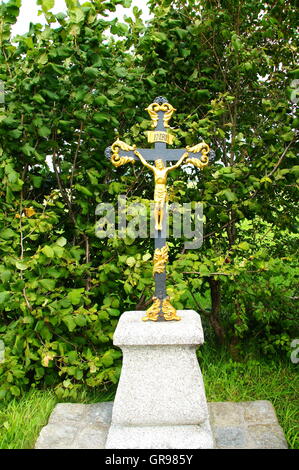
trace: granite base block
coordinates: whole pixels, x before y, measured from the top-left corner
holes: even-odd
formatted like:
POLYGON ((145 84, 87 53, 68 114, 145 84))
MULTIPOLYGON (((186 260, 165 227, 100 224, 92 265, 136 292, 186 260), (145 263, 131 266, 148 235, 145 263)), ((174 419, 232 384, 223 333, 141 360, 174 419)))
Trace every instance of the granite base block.
POLYGON ((209 425, 190 425, 168 426, 131 426, 111 425, 109 432, 109 441, 107 441, 105 448, 108 449, 209 449, 214 448, 214 444, 212 434, 209 425))
POLYGON ((114 334, 113 343, 123 351, 123 364, 112 413, 112 424, 109 431, 106 448, 126 448, 129 444, 132 448, 165 448, 177 448, 177 446, 188 445, 192 448, 213 448, 213 439, 209 421, 207 404, 202 376, 196 355, 196 348, 204 342, 200 316, 193 310, 177 311, 182 321, 144 323, 142 319, 146 313, 141 311, 130 311, 122 314, 114 334))

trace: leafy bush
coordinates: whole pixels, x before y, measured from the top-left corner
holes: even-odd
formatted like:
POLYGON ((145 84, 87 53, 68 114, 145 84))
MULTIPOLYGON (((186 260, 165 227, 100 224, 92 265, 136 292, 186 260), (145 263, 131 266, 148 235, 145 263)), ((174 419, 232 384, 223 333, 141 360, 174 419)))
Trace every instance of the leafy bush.
POLYGON ((69 1, 67 14, 51 14, 52 1, 39 1, 48 25, 31 24, 29 32, 12 40, 10 30, 18 16, 21 0, 11 0, 1 6, 1 33, 0 78, 5 84, 5 102, 0 110, 0 238, 1 242, 0 287, 0 333, 6 347, 5 361, 0 364, 0 397, 19 396, 23 387, 51 385, 61 397, 74 397, 82 385, 93 387, 119 380, 120 352, 112 345, 112 338, 119 316, 124 310, 145 309, 150 303, 153 284, 151 265, 152 241, 147 239, 99 239, 94 234, 96 204, 102 202, 117 203, 118 194, 126 194, 129 201, 150 201, 153 191, 151 177, 137 168, 114 169, 104 156, 104 150, 118 135, 131 143, 146 147, 144 131, 151 127, 143 109, 158 95, 165 94, 178 111, 172 121, 176 147, 183 147, 205 139, 215 151, 215 158, 203 173, 178 171, 170 177, 171 200, 183 202, 203 201, 206 222, 203 248, 199 251, 187 252, 181 240, 171 238, 171 263, 169 267, 169 292, 176 308, 194 308, 202 314, 209 340, 217 339, 228 346, 235 357, 252 347, 268 354, 289 351, 289 340, 297 334, 295 302, 297 298, 296 226, 297 220, 294 205, 298 180, 298 167, 295 163, 295 103, 291 99, 290 82, 296 77, 294 40, 295 8, 292 2, 279 0, 273 8, 257 0, 249 2, 205 2, 149 1, 153 17, 147 26, 142 23, 140 10, 135 6, 132 18, 107 20, 105 15, 119 4, 129 7, 130 1, 88 2, 81 6, 69 1), (185 190, 190 177, 195 184, 185 190))

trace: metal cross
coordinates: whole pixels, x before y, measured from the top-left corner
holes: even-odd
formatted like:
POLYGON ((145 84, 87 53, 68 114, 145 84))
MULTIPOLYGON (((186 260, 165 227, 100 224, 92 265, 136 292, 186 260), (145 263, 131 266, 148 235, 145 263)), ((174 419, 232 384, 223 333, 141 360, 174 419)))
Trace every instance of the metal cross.
POLYGON ((173 136, 168 132, 169 122, 175 109, 164 97, 157 97, 151 105, 146 109, 151 117, 153 130, 148 132, 148 141, 155 144, 153 149, 138 149, 135 145, 131 146, 119 140, 115 141, 112 146, 107 148, 105 152, 106 156, 111 159, 114 166, 118 167, 127 163, 133 163, 138 160, 144 165, 153 171, 155 180, 155 191, 154 195, 155 209, 155 242, 154 263, 153 272, 155 280, 155 293, 153 299, 153 303, 147 311, 144 320, 160 321, 163 320, 180 320, 175 309, 171 304, 166 292, 166 266, 168 259, 168 248, 166 242, 166 210, 167 191, 166 182, 168 173, 179 166, 183 163, 190 163, 199 168, 203 168, 207 165, 209 160, 207 155, 210 150, 208 145, 203 142, 192 147, 187 146, 185 149, 168 149, 165 144, 172 144, 173 136), (167 167, 167 162, 177 162, 173 165, 167 167), (153 165, 148 162, 155 162, 153 165), (191 158, 188 153, 192 153, 191 158))

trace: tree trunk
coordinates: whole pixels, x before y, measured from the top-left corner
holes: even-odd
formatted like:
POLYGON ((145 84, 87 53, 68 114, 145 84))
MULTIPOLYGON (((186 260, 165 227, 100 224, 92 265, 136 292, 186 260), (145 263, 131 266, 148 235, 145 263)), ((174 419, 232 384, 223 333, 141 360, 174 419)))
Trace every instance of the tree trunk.
POLYGON ((220 321, 221 301, 221 289, 220 280, 216 280, 212 278, 208 278, 209 286, 210 284, 211 296, 212 310, 210 318, 211 324, 220 343, 224 345, 225 339, 225 333, 220 321))
MULTIPOLYGON (((240 361, 240 352, 238 347, 239 345, 240 339, 237 335, 235 330, 232 337, 230 341, 229 348, 231 355, 235 362, 236 361, 240 361)), ((238 327, 242 325, 242 321, 240 316, 241 308, 239 301, 237 299, 234 301, 236 317, 237 318, 235 323, 238 327)), ((238 292, 235 293, 238 295, 238 292)))

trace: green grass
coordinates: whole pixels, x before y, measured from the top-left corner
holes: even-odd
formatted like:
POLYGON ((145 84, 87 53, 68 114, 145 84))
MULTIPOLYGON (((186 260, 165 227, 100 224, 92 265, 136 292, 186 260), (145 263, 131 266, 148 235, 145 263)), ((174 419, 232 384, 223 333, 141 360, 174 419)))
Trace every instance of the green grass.
MULTIPOLYGON (((252 360, 245 362, 233 362, 225 352, 214 351, 204 347, 199 353, 208 401, 237 401, 270 400, 274 406, 280 423, 283 429, 290 448, 299 448, 298 389, 298 371, 299 365, 278 361, 252 360)), ((26 449, 33 447, 41 428, 46 424, 55 405, 59 401, 52 390, 36 390, 25 393, 22 397, 14 399, 8 403, 0 403, 0 449, 26 449)), ((90 403, 113 400, 115 392, 115 387, 107 390, 100 390, 84 391, 78 396, 76 403, 90 403)))

